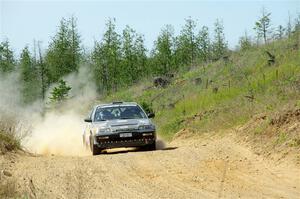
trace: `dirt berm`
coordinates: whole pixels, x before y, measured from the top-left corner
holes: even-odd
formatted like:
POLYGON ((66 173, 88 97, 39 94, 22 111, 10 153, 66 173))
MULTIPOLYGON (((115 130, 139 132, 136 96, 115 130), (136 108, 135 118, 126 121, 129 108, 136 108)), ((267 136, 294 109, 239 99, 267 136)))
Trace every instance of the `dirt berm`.
POLYGON ((111 150, 106 154, 95 156, 90 155, 77 157, 55 156, 51 155, 47 156, 13 155, 1 160, 6 162, 4 169, 10 172, 13 176, 1 178, 12 178, 16 180, 17 184, 16 188, 19 193, 26 193, 32 198, 163 198, 277 198, 300 199, 300 169, 299 164, 282 163, 277 164, 254 153, 243 145, 236 142, 234 133, 227 133, 226 136, 208 136, 200 138, 183 138, 179 136, 162 150, 143 152, 130 149, 111 150))

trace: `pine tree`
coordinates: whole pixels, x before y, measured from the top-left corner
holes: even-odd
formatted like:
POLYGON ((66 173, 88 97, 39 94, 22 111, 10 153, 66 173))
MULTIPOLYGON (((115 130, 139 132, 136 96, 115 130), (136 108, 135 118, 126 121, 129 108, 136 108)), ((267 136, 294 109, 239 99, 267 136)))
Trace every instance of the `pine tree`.
POLYGON ((257 38, 260 39, 262 37, 264 41, 265 45, 267 43, 268 37, 271 32, 270 27, 271 29, 271 21, 270 17, 271 13, 269 13, 264 9, 266 8, 262 8, 261 16, 255 24, 254 30, 256 30, 257 34, 257 38))
POLYGON ((284 36, 285 31, 286 31, 284 27, 281 25, 279 25, 276 30, 275 35, 274 34, 275 39, 282 39, 284 36))
POLYGON ((242 50, 246 50, 250 48, 251 48, 252 44, 251 39, 248 35, 246 31, 245 30, 245 35, 241 37, 240 37, 239 41, 240 49, 242 50))
POLYGON ((45 97, 46 91, 48 87, 47 82, 49 82, 47 78, 50 76, 48 68, 46 68, 46 63, 45 65, 44 59, 42 55, 41 49, 41 45, 39 41, 37 45, 38 49, 38 59, 34 59, 36 60, 37 70, 38 68, 39 79, 41 83, 41 95, 43 100, 45 100, 45 97))
POLYGON ((209 35, 209 30, 207 26, 203 26, 199 32, 199 33, 197 37, 197 41, 199 54, 200 61, 206 62, 210 60, 211 56, 211 43, 209 35))
POLYGON ((69 92, 71 89, 71 87, 67 85, 65 81, 63 80, 59 80, 59 82, 58 86, 54 87, 54 88, 51 92, 51 96, 48 98, 52 101, 50 102, 57 103, 61 102, 65 100, 66 100, 69 94, 69 92))
POLYGON ((192 65, 194 62, 197 56, 197 46, 195 32, 196 26, 196 22, 190 17, 186 19, 185 20, 185 24, 182 29, 180 34, 177 39, 176 55, 179 60, 176 61, 178 61, 180 65, 192 65))
POLYGON ((15 62, 13 52, 10 48, 9 43, 7 40, 0 43, 0 72, 4 73, 11 72, 15 69, 15 62))
POLYGON ((123 78, 122 83, 127 85, 131 84, 140 78, 144 75, 146 69, 145 66, 147 57, 146 56, 146 49, 144 45, 144 43, 143 36, 136 33, 137 32, 128 26, 125 26, 127 27, 123 30, 122 39, 122 43, 121 48, 122 56, 121 71, 122 69, 121 78, 123 78))
POLYGON ((295 18, 295 23, 292 34, 296 43, 297 46, 300 46, 300 13, 298 13, 296 20, 295 18))
POLYGON ((147 67, 147 54, 146 56, 147 50, 144 43, 144 39, 143 35, 137 34, 134 43, 134 54, 136 58, 136 73, 132 79, 135 82, 143 77, 147 74, 149 74, 149 71, 147 67))
POLYGON ((40 83, 38 79, 38 72, 35 64, 33 58, 32 58, 27 46, 22 50, 22 52, 20 58, 20 78, 22 85, 22 94, 24 103, 30 103, 36 100, 40 97, 40 83))
POLYGON ((77 72, 78 70, 81 57, 80 37, 76 27, 76 19, 73 17, 68 20, 64 19, 64 18, 60 21, 60 25, 57 33, 53 38, 51 44, 50 42, 49 48, 46 54, 46 64, 49 71, 49 83, 57 82, 60 78, 72 72, 77 72))
POLYGON ((298 33, 299 35, 300 29, 300 14, 299 12, 295 20, 295 23, 293 31, 294 33, 298 33))
POLYGON ((77 27, 77 20, 73 15, 69 20, 69 30, 68 32, 70 40, 71 45, 70 48, 71 62, 73 66, 75 71, 78 71, 79 66, 82 55, 81 51, 80 42, 81 42, 77 27))
POLYGON ((215 60, 217 60, 221 58, 226 53, 228 46, 227 48, 227 43, 225 39, 224 29, 222 21, 221 21, 217 19, 214 25, 215 26, 214 33, 213 51, 213 56, 215 60))
POLYGON ((104 33, 102 41, 96 43, 94 49, 92 59, 93 59, 94 71, 97 86, 99 91, 104 91, 108 92, 112 90, 112 89, 116 90, 119 84, 120 75, 121 71, 120 68, 121 48, 120 35, 116 31, 115 23, 115 19, 109 19, 106 25, 106 32, 104 33))
POLYGON ((137 69, 135 64, 134 46, 134 40, 135 34, 136 34, 134 30, 128 26, 125 26, 127 27, 123 30, 122 41, 122 45, 121 49, 122 53, 122 61, 121 66, 122 64, 122 74, 124 81, 128 83, 132 83, 133 82, 133 78, 137 75, 137 69))
POLYGON ((154 73, 158 74, 162 74, 164 75, 171 71, 175 71, 174 64, 174 30, 172 26, 170 25, 166 25, 161 31, 157 39, 154 44, 154 49, 152 53, 153 58, 154 62, 153 68, 155 71, 154 73))
POLYGON ((291 36, 292 32, 292 26, 290 14, 289 13, 288 20, 286 28, 286 34, 289 38, 291 36))

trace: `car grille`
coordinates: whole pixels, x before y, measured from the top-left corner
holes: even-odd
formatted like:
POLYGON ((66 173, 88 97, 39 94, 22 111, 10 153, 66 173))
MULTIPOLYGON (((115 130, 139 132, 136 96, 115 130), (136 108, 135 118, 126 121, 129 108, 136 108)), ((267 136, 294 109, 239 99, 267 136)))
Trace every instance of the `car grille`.
MULTIPOLYGON (((126 132, 121 132, 124 133, 132 133, 132 137, 120 137, 120 135, 121 133, 115 133, 117 134, 108 135, 109 139, 106 139, 104 140, 100 138, 99 140, 99 137, 103 137, 102 136, 98 136, 97 139, 97 141, 101 142, 106 141, 126 141, 133 140, 144 139, 143 133, 138 132, 124 131, 126 132)), ((147 139, 153 139, 154 137, 154 135, 150 136, 147 136, 147 139)))
POLYGON ((131 132, 137 130, 137 129, 132 128, 128 128, 126 129, 116 129, 115 132, 131 132))

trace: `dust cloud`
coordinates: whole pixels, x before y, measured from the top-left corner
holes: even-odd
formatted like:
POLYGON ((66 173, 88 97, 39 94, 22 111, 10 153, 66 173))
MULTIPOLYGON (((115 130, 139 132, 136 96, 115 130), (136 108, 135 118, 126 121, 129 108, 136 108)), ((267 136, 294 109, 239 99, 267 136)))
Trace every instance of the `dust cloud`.
POLYGON ((156 142, 156 149, 158 150, 162 150, 166 148, 166 145, 164 141, 160 138, 158 138, 156 142))
POLYGON ((46 114, 46 115, 41 122, 36 124, 33 128, 32 134, 24 145, 28 150, 34 153, 52 155, 52 154, 59 155, 70 155, 75 156, 89 154, 84 149, 82 143, 82 131, 84 127, 82 123, 82 119, 79 115, 74 112, 70 111, 71 112, 57 113, 51 112, 46 114))
MULTIPOLYGON (((97 96, 95 86, 90 80, 92 79, 91 74, 87 67, 81 67, 77 73, 71 74, 63 78, 72 88, 69 95, 69 99, 60 106, 55 108, 51 107, 48 101, 44 102, 40 101, 35 102, 25 107, 21 102, 21 85, 19 82, 19 75, 15 73, 0 77, 0 91, 1 95, 0 100, 0 120, 3 122, 9 123, 8 118, 14 118, 14 122, 16 122, 26 130, 30 129, 30 133, 26 137, 21 140, 25 150, 36 154, 59 155, 65 155, 76 156, 89 154, 84 148, 82 142, 82 135, 85 125, 83 120, 87 114, 87 112, 95 102, 97 96)), ((57 85, 52 85, 50 89, 46 92, 48 97, 52 89, 57 85)), ((23 133, 18 130, 19 135, 23 133)))

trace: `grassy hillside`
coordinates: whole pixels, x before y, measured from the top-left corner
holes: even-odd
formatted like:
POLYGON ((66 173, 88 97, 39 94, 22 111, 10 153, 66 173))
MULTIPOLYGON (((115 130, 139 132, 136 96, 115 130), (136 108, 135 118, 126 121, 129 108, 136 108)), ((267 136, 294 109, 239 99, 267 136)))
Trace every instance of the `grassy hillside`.
POLYGON ((246 123, 255 114, 273 112, 288 104, 297 104, 300 106, 300 62, 299 38, 295 38, 276 41, 260 47, 254 47, 248 50, 231 52, 229 57, 212 63, 197 65, 186 71, 176 74, 169 86, 165 88, 153 88, 151 79, 143 81, 136 85, 127 89, 117 92, 100 100, 105 101, 119 100, 144 102, 151 104, 156 113, 155 121, 158 126, 158 131, 161 136, 166 139, 171 139, 178 130, 186 127, 195 129, 199 132, 217 131, 246 123), (266 50, 275 56, 275 64, 268 64, 269 57, 266 50))

